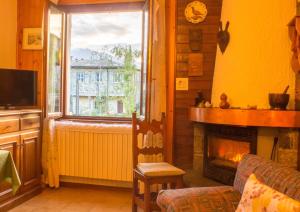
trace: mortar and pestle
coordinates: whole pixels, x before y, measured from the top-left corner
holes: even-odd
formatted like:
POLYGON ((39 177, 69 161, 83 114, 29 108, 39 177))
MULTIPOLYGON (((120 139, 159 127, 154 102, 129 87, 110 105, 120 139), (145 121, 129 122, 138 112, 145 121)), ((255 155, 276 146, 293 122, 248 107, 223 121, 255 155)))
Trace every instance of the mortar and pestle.
POLYGON ((269 96, 269 103, 271 107, 271 109, 280 110, 286 110, 286 108, 289 102, 289 98, 290 96, 287 92, 289 88, 289 86, 287 86, 284 91, 283 93, 270 93, 269 96))

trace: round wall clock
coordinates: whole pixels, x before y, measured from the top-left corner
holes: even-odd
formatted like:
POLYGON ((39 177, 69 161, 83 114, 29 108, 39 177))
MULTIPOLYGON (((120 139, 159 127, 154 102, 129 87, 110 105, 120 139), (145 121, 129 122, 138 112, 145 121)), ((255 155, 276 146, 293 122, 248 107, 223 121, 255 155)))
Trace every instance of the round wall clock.
POLYGON ((193 1, 186 6, 185 11, 185 16, 188 21, 192 23, 199 23, 204 21, 207 15, 207 9, 206 5, 202 2, 198 1, 193 1))

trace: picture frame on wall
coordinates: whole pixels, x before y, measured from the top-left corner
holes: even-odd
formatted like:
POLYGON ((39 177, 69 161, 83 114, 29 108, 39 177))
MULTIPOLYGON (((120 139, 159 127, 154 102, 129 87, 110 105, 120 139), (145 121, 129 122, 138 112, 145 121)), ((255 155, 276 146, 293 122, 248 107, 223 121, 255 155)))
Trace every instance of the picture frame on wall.
POLYGON ((23 31, 23 44, 22 48, 25 50, 39 50, 43 49, 43 37, 42 28, 24 28, 23 31))

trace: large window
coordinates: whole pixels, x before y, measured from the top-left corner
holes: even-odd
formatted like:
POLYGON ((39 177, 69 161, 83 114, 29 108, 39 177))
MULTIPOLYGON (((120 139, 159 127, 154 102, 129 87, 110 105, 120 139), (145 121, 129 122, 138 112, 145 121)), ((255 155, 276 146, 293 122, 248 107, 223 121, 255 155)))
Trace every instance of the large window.
POLYGON ((134 12, 110 12, 75 14, 70 15, 70 58, 67 76, 68 81, 67 110, 66 115, 77 116, 116 117, 131 117, 132 112, 136 111, 140 112, 141 102, 141 72, 142 30, 142 11, 134 12))
POLYGON ((69 12, 63 13, 53 5, 49 9, 48 19, 47 90, 47 112, 61 115, 66 118, 121 119, 127 120, 135 110, 138 115, 146 115, 147 89, 149 74, 147 74, 149 57, 148 46, 148 31, 149 26, 148 9, 147 3, 133 3, 129 4, 97 5, 81 7, 66 6, 59 8, 69 12))

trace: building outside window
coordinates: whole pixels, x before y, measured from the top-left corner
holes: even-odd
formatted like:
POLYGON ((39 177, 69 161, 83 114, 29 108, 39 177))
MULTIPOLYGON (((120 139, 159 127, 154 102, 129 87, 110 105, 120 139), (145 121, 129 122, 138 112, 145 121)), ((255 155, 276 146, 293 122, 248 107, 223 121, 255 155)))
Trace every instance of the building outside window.
POLYGON ((69 55, 70 64, 67 77, 69 81, 67 104, 68 111, 66 111, 67 115, 76 116, 120 117, 131 117, 132 112, 136 111, 140 111, 141 80, 142 24, 142 10, 136 12, 88 13, 70 14, 71 28, 71 34, 70 57, 69 55), (105 30, 100 26, 104 25, 110 26, 105 30), (94 23, 92 26, 88 23, 94 23))

